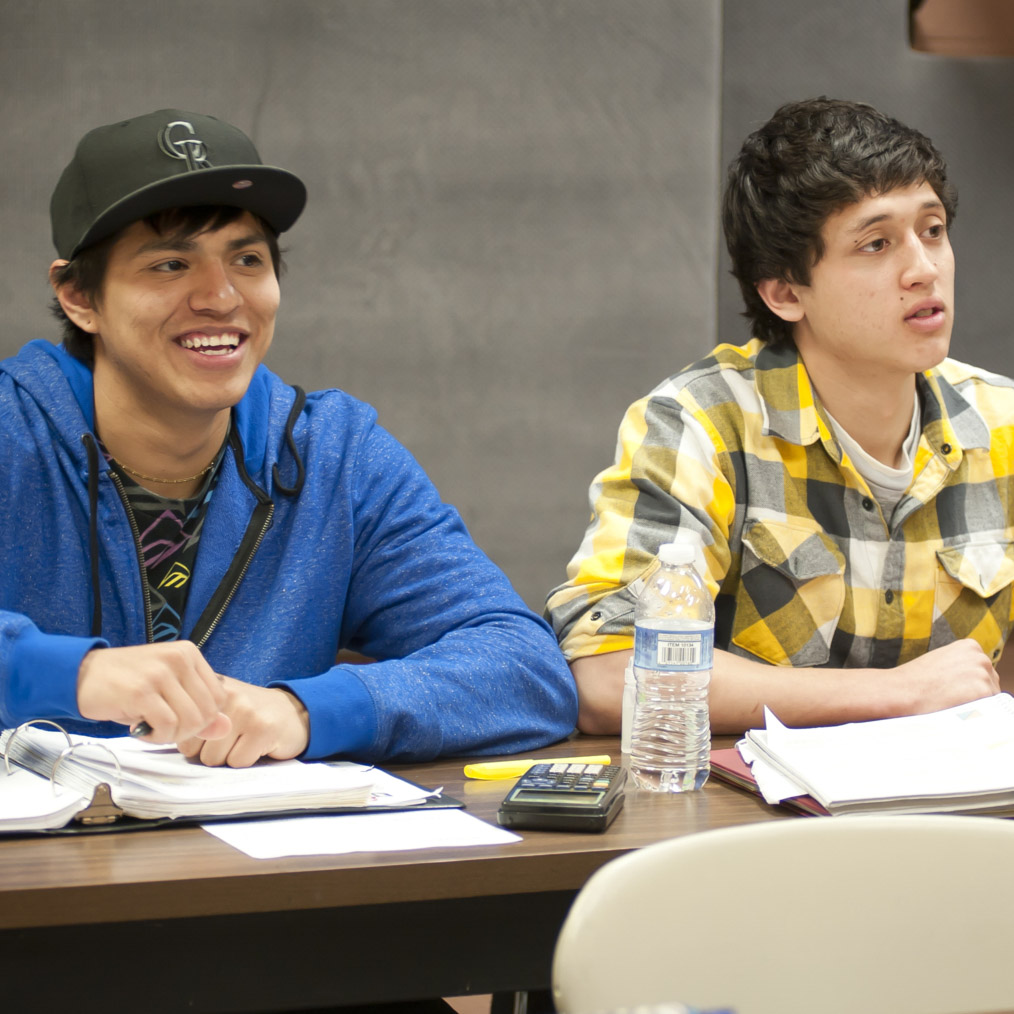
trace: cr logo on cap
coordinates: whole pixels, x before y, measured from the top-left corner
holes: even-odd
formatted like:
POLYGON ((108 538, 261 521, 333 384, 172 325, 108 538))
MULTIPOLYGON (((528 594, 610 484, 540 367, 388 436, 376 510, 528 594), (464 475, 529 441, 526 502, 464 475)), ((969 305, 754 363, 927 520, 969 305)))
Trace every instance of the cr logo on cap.
POLYGON ((183 129, 191 135, 196 135, 192 124, 186 121, 173 121, 166 125, 158 137, 159 146, 164 153, 173 158, 186 161, 188 171, 211 167, 204 142, 194 136, 186 137, 183 133, 183 129))

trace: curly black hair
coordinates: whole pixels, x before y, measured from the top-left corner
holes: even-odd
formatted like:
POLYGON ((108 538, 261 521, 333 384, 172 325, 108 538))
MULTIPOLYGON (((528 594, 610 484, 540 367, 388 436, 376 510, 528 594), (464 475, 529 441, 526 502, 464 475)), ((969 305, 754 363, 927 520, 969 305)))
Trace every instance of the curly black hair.
POLYGON ((722 205, 722 223, 735 277, 740 286, 755 337, 771 343, 792 339, 792 325, 769 310, 757 290, 758 283, 769 277, 807 286, 812 268, 824 254, 821 232, 831 214, 868 196, 924 182, 931 186, 943 205, 950 224, 957 208, 957 189, 948 181, 945 161, 926 136, 864 103, 822 97, 781 106, 767 123, 748 136, 728 170, 722 205))

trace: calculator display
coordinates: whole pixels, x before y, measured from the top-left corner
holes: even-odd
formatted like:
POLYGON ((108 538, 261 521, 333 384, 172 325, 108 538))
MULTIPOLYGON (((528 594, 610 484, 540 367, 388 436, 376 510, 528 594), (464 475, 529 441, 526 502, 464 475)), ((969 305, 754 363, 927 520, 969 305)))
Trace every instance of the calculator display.
POLYGON ((527 790, 521 790, 511 797, 517 802, 534 803, 541 803, 571 806, 595 806, 600 802, 604 794, 600 792, 592 794, 580 794, 576 793, 568 794, 527 790))

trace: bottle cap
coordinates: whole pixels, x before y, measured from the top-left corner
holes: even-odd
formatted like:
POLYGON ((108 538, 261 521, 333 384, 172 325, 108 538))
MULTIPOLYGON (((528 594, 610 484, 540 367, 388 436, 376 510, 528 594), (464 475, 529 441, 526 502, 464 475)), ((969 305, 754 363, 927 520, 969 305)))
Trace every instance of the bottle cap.
POLYGON ((688 542, 671 542, 660 545, 658 552, 658 557, 661 563, 673 566, 687 564, 693 564, 696 556, 695 546, 688 542))

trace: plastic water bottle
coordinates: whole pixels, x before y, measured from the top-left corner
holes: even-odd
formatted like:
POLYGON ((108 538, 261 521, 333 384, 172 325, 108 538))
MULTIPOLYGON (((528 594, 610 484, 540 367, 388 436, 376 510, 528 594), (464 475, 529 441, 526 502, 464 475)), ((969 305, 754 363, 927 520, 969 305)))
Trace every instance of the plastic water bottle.
POLYGON ((660 565, 644 588, 636 604, 634 663, 636 699, 631 737, 631 777, 638 788, 664 792, 684 792, 702 788, 710 774, 710 733, 708 694, 712 666, 714 631, 714 605, 708 590, 694 566, 695 548, 687 543, 662 544, 658 554, 660 565))

